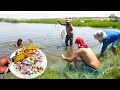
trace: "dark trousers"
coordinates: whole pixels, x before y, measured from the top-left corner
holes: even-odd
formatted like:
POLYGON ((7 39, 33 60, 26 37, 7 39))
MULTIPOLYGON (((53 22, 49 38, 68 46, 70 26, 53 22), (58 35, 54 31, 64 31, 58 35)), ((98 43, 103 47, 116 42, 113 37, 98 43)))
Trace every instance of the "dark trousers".
POLYGON ((66 46, 68 46, 68 42, 70 39, 70 45, 74 44, 73 43, 73 35, 66 35, 65 42, 66 46))

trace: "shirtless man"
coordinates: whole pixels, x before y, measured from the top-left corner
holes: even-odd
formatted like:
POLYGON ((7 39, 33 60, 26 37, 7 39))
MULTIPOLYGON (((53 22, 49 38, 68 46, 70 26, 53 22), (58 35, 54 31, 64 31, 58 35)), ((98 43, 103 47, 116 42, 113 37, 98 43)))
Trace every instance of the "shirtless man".
POLYGON ((64 24, 61 23, 59 19, 58 22, 62 25, 66 26, 66 30, 67 36, 66 34, 65 43, 67 47, 68 45, 68 40, 70 40, 70 46, 72 46, 73 42, 73 27, 69 20, 66 20, 66 23, 64 24))
POLYGON ((23 46, 22 39, 20 37, 15 44, 12 45, 19 48, 21 48, 23 46))
POLYGON ((99 73, 100 69, 100 63, 98 59, 92 49, 86 44, 85 44, 83 39, 81 38, 77 38, 75 42, 76 45, 77 43, 78 47, 78 48, 70 58, 65 57, 62 53, 62 59, 68 62, 73 62, 74 60, 74 64, 76 68, 81 68, 86 70, 90 72, 95 72, 99 73), (79 56, 81 59, 82 60, 77 59, 79 56))
POLYGON ((29 44, 32 44, 34 42, 30 39, 26 39, 28 40, 23 42, 23 41, 20 37, 15 44, 12 45, 19 48, 20 48, 29 44))

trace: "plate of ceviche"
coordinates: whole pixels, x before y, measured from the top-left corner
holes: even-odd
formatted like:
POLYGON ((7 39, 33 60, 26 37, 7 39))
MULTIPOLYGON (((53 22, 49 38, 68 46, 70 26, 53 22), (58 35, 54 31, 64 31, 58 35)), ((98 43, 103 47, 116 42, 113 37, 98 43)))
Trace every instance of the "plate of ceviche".
POLYGON ((29 79, 35 78, 40 75, 44 72, 47 66, 47 59, 44 53, 39 49, 38 48, 37 46, 31 44, 29 45, 28 45, 19 49, 18 49, 11 54, 10 57, 11 58, 15 56, 16 56, 16 58, 11 64, 9 68, 12 73, 16 76, 20 78, 29 79))

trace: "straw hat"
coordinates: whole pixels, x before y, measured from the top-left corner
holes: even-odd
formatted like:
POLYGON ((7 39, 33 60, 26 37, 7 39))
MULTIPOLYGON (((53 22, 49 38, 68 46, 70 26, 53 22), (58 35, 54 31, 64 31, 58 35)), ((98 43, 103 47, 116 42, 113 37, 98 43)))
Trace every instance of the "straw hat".
POLYGON ((102 40, 106 38, 107 36, 107 34, 103 31, 99 31, 95 33, 94 34, 94 38, 98 40, 102 40))
POLYGON ((68 19, 66 19, 66 22, 70 22, 70 20, 68 19))

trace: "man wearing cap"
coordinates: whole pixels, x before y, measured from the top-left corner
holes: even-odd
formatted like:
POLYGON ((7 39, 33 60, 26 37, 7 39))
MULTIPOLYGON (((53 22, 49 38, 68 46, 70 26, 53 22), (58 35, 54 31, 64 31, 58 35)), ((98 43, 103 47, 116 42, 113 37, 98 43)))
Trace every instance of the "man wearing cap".
POLYGON ((61 23, 59 19, 58 22, 62 25, 66 26, 66 30, 67 36, 66 34, 65 43, 67 47, 68 45, 68 40, 70 40, 70 44, 72 47, 73 41, 73 27, 69 20, 66 20, 66 23, 64 24, 61 23))
POLYGON ((61 58, 66 61, 69 62, 73 62, 74 60, 74 64, 76 68, 81 68, 79 69, 85 70, 89 72, 95 73, 96 74, 100 72, 100 63, 98 59, 92 49, 86 44, 84 42, 83 38, 80 37, 76 39, 75 44, 77 44, 78 48, 70 58, 66 57, 62 54, 61 58), (81 59, 82 60, 77 59, 79 56, 81 59))
POLYGON ((99 57, 99 58, 104 55, 105 50, 107 49, 108 45, 112 43, 112 50, 113 54, 117 55, 116 54, 116 48, 118 44, 120 41, 120 32, 116 30, 112 29, 113 30, 109 30, 99 31, 94 34, 95 39, 96 39, 101 43, 103 43, 102 49, 100 54, 99 57))

